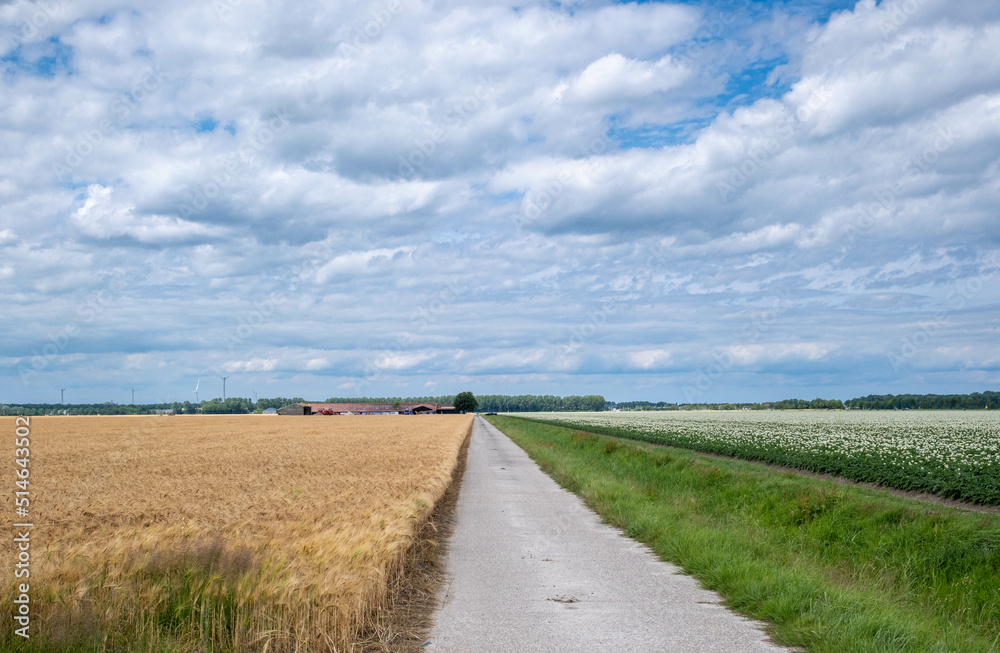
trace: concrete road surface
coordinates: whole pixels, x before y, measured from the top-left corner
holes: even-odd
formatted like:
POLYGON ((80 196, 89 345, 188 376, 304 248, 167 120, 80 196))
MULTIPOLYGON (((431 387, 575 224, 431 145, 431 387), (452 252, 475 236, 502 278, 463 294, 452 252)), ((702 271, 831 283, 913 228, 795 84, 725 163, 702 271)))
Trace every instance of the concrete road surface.
POLYGON ((697 582, 672 565, 658 560, 649 550, 606 525, 574 495, 560 488, 512 441, 481 418, 476 418, 445 565, 447 576, 440 595, 441 604, 426 650, 437 653, 610 651, 721 653, 789 651, 767 642, 759 625, 724 608, 717 594, 699 588, 697 582))

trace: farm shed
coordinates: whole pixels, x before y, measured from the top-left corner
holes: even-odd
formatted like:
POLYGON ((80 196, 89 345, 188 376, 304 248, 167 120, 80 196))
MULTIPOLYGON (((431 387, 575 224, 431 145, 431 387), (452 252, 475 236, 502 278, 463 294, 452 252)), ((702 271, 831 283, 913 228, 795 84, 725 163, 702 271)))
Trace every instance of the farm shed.
POLYGON ((402 402, 397 404, 393 403, 301 403, 289 405, 277 410, 280 415, 333 415, 358 414, 367 415, 390 414, 453 414, 457 412, 452 405, 432 403, 414 403, 402 402))
POLYGON ((304 404, 298 403, 296 404, 292 404, 281 408, 277 411, 279 415, 305 415, 309 414, 308 407, 304 404))

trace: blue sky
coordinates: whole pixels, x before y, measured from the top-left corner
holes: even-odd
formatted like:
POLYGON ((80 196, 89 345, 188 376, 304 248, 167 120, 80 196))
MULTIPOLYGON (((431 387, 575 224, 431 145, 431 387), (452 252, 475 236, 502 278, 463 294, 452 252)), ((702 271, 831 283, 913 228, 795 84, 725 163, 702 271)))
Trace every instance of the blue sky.
POLYGON ((997 210, 1000 200, 1000 6, 991 0, 573 3, 496 4, 443 0, 378 0, 369 4, 232 0, 149 3, 0 1, 0 293, 4 304, 0 403, 66 401, 126 403, 133 385, 141 402, 184 400, 220 396, 222 373, 230 396, 332 396, 497 393, 603 394, 614 400, 728 401, 913 392, 966 392, 1000 388, 1000 239, 997 210))

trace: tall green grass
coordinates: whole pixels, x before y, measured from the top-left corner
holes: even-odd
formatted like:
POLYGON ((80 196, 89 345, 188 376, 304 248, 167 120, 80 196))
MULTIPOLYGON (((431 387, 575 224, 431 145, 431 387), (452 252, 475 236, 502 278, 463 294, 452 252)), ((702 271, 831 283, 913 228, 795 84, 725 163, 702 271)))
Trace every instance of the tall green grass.
POLYGON ((915 653, 1000 652, 1000 517, 966 512, 896 497, 865 488, 836 486, 831 482, 774 471, 757 463, 711 459, 688 451, 631 442, 559 426, 506 417, 490 417, 490 421, 508 435, 562 485, 582 496, 606 521, 623 529, 628 536, 648 544, 660 557, 677 564, 723 596, 730 607, 767 622, 775 640, 816 652, 915 653))

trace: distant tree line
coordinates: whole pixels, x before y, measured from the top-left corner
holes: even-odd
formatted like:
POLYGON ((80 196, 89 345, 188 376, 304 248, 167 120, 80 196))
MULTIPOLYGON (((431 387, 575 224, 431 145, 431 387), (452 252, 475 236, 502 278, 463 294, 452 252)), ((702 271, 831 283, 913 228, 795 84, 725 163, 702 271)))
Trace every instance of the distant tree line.
POLYGON ((678 404, 665 402, 633 401, 628 401, 616 402, 610 401, 606 403, 608 409, 613 409, 633 411, 651 411, 674 410, 679 410, 678 404))
POLYGON ((927 394, 919 395, 915 394, 893 395, 869 395, 865 397, 852 399, 845 402, 846 406, 852 409, 871 410, 942 409, 1000 409, 1000 392, 987 391, 980 393, 941 395, 927 394))
POLYGON ((608 402, 608 409, 629 410, 779 410, 814 409, 913 410, 924 409, 928 410, 939 409, 1000 409, 1000 392, 983 392, 983 393, 940 395, 929 394, 925 395, 874 395, 842 401, 838 399, 788 399, 772 402, 748 403, 714 403, 680 404, 664 402, 633 401, 619 402, 608 402))
POLYGON ((783 410, 806 409, 844 409, 844 402, 838 399, 824 399, 818 398, 813 400, 795 399, 789 399, 773 402, 747 403, 706 403, 680 404, 664 402, 633 401, 621 402, 608 402, 608 409, 613 409, 633 411, 696 410, 783 410))
MULTIPOLYGON (((842 401, 837 399, 788 399, 772 402, 748 403, 707 403, 687 404, 641 401, 607 402, 602 395, 571 396, 537 395, 475 395, 479 412, 557 412, 618 410, 638 411, 697 410, 763 410, 840 409, 869 410, 1000 409, 1000 392, 987 391, 983 393, 939 395, 930 394, 874 395, 842 401)), ((142 404, 118 404, 114 402, 95 404, 0 404, 0 416, 68 414, 77 415, 140 415, 169 410, 177 414, 236 414, 259 413, 269 408, 277 409, 290 404, 307 402, 301 397, 260 398, 255 403, 251 398, 232 397, 226 399, 216 398, 199 403, 185 402, 142 404)), ((452 404, 457 400, 455 395, 408 397, 331 397, 325 403, 431 403, 452 404)))
MULTIPOLYGON (((601 411, 606 410, 607 403, 603 396, 597 395, 575 396, 531 395, 478 395, 474 396, 478 404, 476 409, 480 412, 539 412, 562 411, 601 411)), ((418 403, 423 402, 432 403, 453 404, 457 398, 454 394, 443 396, 393 397, 334 397, 327 399, 327 403, 418 403)))
POLYGON ((246 414, 254 412, 254 405, 252 399, 237 397, 230 397, 224 400, 214 399, 203 402, 200 407, 200 412, 206 414, 246 414))
POLYGON ((290 398, 276 397, 274 398, 261 398, 256 403, 256 409, 262 411, 271 408, 278 409, 291 404, 300 403, 305 403, 306 400, 300 397, 290 398))
POLYGON ((455 395, 446 395, 442 396, 395 397, 333 397, 326 399, 324 403, 385 403, 389 404, 402 403, 438 403, 450 405, 455 400, 455 395))
POLYGON ((65 410, 68 414, 79 415, 130 415, 149 414, 156 410, 170 410, 174 404, 170 403, 144 404, 118 404, 111 401, 99 404, 50 404, 46 403, 34 404, 10 405, 6 404, 0 405, 0 415, 7 416, 14 415, 37 416, 55 414, 60 414, 65 410))
POLYGON ((482 412, 524 412, 603 411, 607 409, 607 402, 602 395, 587 395, 583 396, 573 395, 563 397, 550 395, 476 395, 479 404, 478 409, 482 412))
POLYGON ((14 405, 0 404, 0 416, 11 416, 15 415, 38 416, 58 414, 83 415, 140 415, 168 411, 178 414, 244 414, 263 411, 269 408, 279 408, 289 404, 303 402, 303 398, 262 398, 255 402, 249 398, 231 397, 224 401, 220 398, 194 403, 189 401, 146 404, 118 404, 114 402, 108 402, 97 404, 30 404, 14 405))
POLYGON ((808 409, 844 409, 844 402, 838 399, 823 399, 817 398, 812 400, 790 399, 778 401, 773 403, 773 409, 781 410, 808 409))
POLYGON ((204 414, 239 414, 260 413, 270 408, 278 409, 290 404, 306 402, 302 397, 286 398, 287 397, 261 398, 254 402, 251 398, 237 397, 229 397, 224 400, 217 398, 201 402, 201 405, 191 405, 187 402, 172 405, 176 413, 181 414, 198 412, 204 414))

